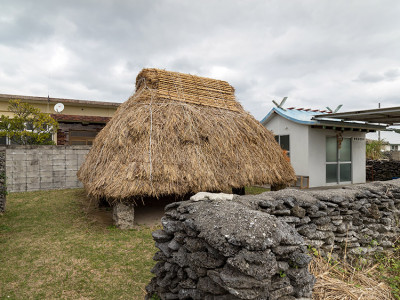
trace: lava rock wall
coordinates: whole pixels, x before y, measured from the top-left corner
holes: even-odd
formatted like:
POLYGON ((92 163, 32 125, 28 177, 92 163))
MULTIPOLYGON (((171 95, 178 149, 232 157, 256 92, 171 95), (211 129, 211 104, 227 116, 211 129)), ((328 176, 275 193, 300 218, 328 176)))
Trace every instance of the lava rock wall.
POLYGON ((163 299, 279 299, 284 300, 310 298, 315 279, 306 269, 311 259, 306 248, 314 248, 324 255, 331 253, 336 254, 359 255, 391 248, 400 234, 400 179, 361 185, 350 186, 344 189, 314 190, 303 191, 290 189, 250 196, 235 196, 232 200, 214 199, 193 200, 173 203, 167 206, 162 221, 163 229, 154 232, 153 237, 159 250, 154 257, 157 262, 152 271, 155 276, 147 287, 148 299, 155 295, 163 299))
POLYGON ((369 181, 380 181, 391 180, 394 178, 400 178, 400 161, 396 160, 367 160, 366 165, 366 179, 369 181))
POLYGON ((234 198, 239 202, 250 207, 275 216, 281 221, 291 225, 304 238, 307 245, 320 250, 322 254, 331 252, 338 253, 345 252, 349 254, 365 254, 390 248, 394 245, 394 241, 400 236, 400 180, 390 180, 392 181, 377 182, 366 184, 348 186, 341 189, 313 190, 304 191, 287 189, 276 192, 269 192, 254 196, 245 196, 234 198))
POLYGON ((307 252, 307 248, 302 237, 289 225, 275 217, 237 202, 226 200, 202 200, 200 201, 187 201, 174 203, 167 206, 165 216, 162 220, 163 230, 154 231, 153 236, 159 249, 154 258, 158 262, 152 271, 156 276, 147 287, 148 299, 155 293, 162 299, 284 299, 295 299, 295 297, 310 297, 315 278, 306 270, 311 259, 307 252))

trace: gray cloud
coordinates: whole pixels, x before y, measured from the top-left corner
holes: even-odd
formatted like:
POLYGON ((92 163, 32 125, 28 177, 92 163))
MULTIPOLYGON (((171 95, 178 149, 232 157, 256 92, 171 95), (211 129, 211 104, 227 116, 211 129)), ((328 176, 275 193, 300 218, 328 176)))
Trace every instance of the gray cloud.
POLYGON ((366 83, 374 83, 384 81, 393 81, 397 79, 400 75, 400 73, 399 69, 390 69, 381 73, 375 73, 366 71, 362 71, 359 75, 356 81, 358 81, 366 83))
POLYGON ((379 82, 385 80, 385 76, 381 75, 382 74, 373 73, 365 71, 364 71, 359 74, 358 79, 359 81, 368 83, 375 82, 379 82))
POLYGON ((400 73, 399 69, 390 69, 384 72, 384 74, 385 78, 389 80, 393 80, 397 79, 400 75, 400 73))
POLYGON ((4 0, 0 12, 0 93, 7 93, 44 96, 49 90, 52 96, 105 101, 124 101, 133 93, 136 75, 144 67, 155 67, 225 80, 235 87, 237 96, 247 110, 260 119, 273 107, 271 100, 288 96, 287 105, 318 108, 344 104, 343 110, 376 108, 378 99, 385 105, 399 105, 400 45, 400 2, 389 0, 384 5, 379 1, 327 1, 305 0, 292 2, 275 0, 267 1, 212 0, 198 1, 168 0, 142 1, 105 0, 73 1, 18 1, 4 0))

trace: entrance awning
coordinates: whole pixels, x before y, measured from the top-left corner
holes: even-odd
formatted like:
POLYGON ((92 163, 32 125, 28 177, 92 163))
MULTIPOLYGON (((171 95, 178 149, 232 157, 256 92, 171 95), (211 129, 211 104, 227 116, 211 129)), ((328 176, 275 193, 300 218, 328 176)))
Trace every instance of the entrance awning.
POLYGON ((383 124, 392 125, 400 125, 400 107, 391 107, 389 108, 385 108, 366 110, 352 111, 348 112, 327 114, 319 115, 315 115, 312 119, 318 120, 329 119, 333 119, 345 121, 357 121, 369 123, 383 124))

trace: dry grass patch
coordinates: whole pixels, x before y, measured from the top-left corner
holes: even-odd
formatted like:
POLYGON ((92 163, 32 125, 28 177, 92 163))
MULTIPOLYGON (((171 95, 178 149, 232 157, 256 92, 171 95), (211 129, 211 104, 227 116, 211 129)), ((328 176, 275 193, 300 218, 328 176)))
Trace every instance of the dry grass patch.
POLYGON ((391 285, 384 281, 379 270, 381 265, 378 260, 377 263, 361 266, 352 266, 361 262, 359 261, 354 261, 353 265, 345 262, 336 262, 328 261, 320 256, 314 257, 310 265, 310 270, 315 276, 317 280, 313 290, 313 300, 387 300, 400 299, 396 296, 396 292, 391 285))

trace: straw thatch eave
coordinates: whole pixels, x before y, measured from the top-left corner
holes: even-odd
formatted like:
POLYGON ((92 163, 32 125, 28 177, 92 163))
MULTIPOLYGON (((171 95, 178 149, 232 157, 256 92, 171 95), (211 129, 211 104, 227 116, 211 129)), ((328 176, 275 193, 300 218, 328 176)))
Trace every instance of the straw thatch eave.
POLYGON ((267 130, 235 101, 233 88, 225 82, 189 75, 153 69, 145 69, 138 75, 136 92, 130 99, 120 106, 113 117, 96 138, 86 160, 78 172, 79 179, 83 182, 88 194, 96 198, 108 198, 112 201, 132 199, 139 197, 159 197, 165 195, 182 195, 204 191, 213 191, 259 184, 289 184, 295 179, 294 172, 271 133, 267 130), (169 82, 162 82, 161 78, 167 78, 169 82))

